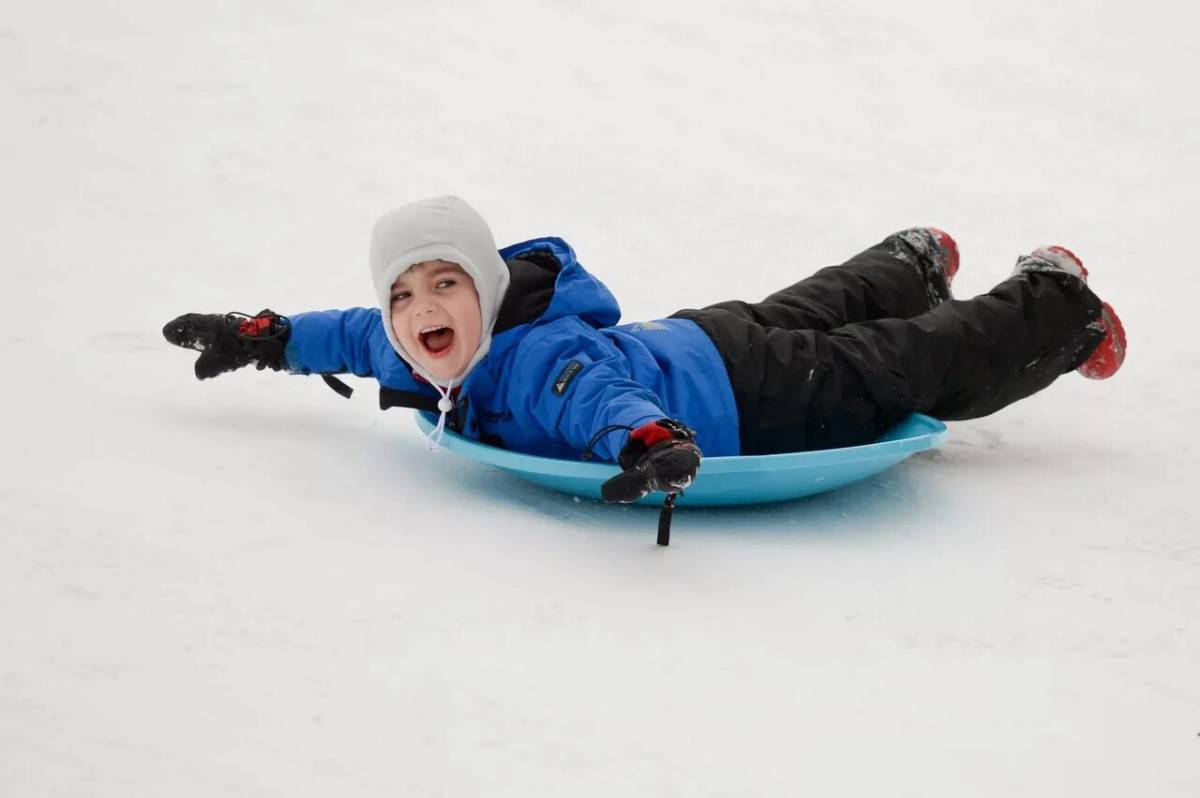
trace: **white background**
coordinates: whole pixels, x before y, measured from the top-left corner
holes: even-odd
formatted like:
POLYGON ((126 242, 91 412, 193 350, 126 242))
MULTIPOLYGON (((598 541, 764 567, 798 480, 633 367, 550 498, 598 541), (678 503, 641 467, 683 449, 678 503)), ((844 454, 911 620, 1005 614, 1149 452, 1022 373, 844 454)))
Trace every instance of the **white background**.
POLYGON ((903 12, 855 3, 351 2, 347 3, 7 2, 0 12, 0 712, 0 794, 7 796, 759 796, 1194 796, 1200 793, 1200 513, 1196 510, 1198 146, 1196 13, 1177 3, 908 3, 903 12), (159 328, 179 312, 295 311, 372 303, 365 251, 373 219, 396 204, 444 192, 460 193, 486 215, 500 243, 562 235, 637 321, 727 298, 755 299, 913 224, 948 229, 963 250, 958 296, 986 291, 1034 246, 1060 242, 1078 251, 1129 330, 1129 360, 1116 378, 1099 384, 1068 374, 1046 392, 983 420, 953 424, 946 444, 862 485, 783 506, 677 513, 672 547, 653 546, 654 511, 577 503, 449 455, 427 455, 407 411, 378 412, 370 383, 346 403, 316 380, 247 371, 197 384, 188 355, 164 344, 159 328))

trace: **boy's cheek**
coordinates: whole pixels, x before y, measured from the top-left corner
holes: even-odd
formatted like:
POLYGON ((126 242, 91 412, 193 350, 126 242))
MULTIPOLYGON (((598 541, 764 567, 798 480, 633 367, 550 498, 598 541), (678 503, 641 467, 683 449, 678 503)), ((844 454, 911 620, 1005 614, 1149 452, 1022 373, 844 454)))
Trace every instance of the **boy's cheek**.
POLYGON ((398 341, 407 349, 411 349, 410 342, 404 331, 406 329, 403 323, 395 320, 393 320, 392 329, 393 333, 398 341))

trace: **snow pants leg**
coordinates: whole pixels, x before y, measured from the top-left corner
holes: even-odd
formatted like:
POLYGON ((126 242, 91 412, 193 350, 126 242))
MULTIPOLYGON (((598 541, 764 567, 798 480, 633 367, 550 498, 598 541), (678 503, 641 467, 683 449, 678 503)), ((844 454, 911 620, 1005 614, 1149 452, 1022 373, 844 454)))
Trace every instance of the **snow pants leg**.
POLYGON ((1030 273, 1008 279, 986 294, 964 301, 949 300, 940 272, 930 270, 930 252, 912 244, 912 230, 893 235, 841 265, 825 269, 756 303, 728 302, 674 314, 694 321, 710 336, 724 360, 737 405, 742 454, 762 454, 847 446, 870 442, 914 410, 947 420, 983 417, 1044 388, 1085 360, 1104 335, 1096 326, 1101 301, 1080 281, 1066 274, 1030 273))
POLYGON ((808 330, 827 332, 851 323, 887 318, 909 318, 928 311, 950 297, 949 288, 935 261, 937 244, 925 229, 915 229, 896 233, 840 265, 826 267, 792 285, 772 294, 757 304, 734 300, 720 303, 705 309, 723 309, 762 326, 791 330, 808 330))

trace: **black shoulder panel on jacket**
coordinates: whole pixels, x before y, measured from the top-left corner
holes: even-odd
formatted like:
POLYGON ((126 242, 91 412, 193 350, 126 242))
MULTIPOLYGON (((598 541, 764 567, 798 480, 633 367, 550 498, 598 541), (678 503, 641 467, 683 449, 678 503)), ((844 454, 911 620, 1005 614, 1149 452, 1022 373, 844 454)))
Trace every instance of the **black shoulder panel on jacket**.
POLYGON ((500 309, 493 332, 499 333, 535 319, 546 311, 553 297, 555 282, 562 266, 556 257, 548 250, 539 249, 526 252, 506 262, 510 272, 510 283, 500 309))

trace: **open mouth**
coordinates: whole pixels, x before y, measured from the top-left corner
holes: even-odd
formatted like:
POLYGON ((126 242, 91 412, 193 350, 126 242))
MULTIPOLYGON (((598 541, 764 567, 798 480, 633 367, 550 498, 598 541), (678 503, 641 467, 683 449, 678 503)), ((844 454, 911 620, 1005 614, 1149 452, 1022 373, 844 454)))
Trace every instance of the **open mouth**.
POLYGON ((441 357, 448 353, 454 342, 454 332, 452 328, 442 325, 437 325, 424 328, 419 332, 418 337, 422 345, 432 357, 441 357))

